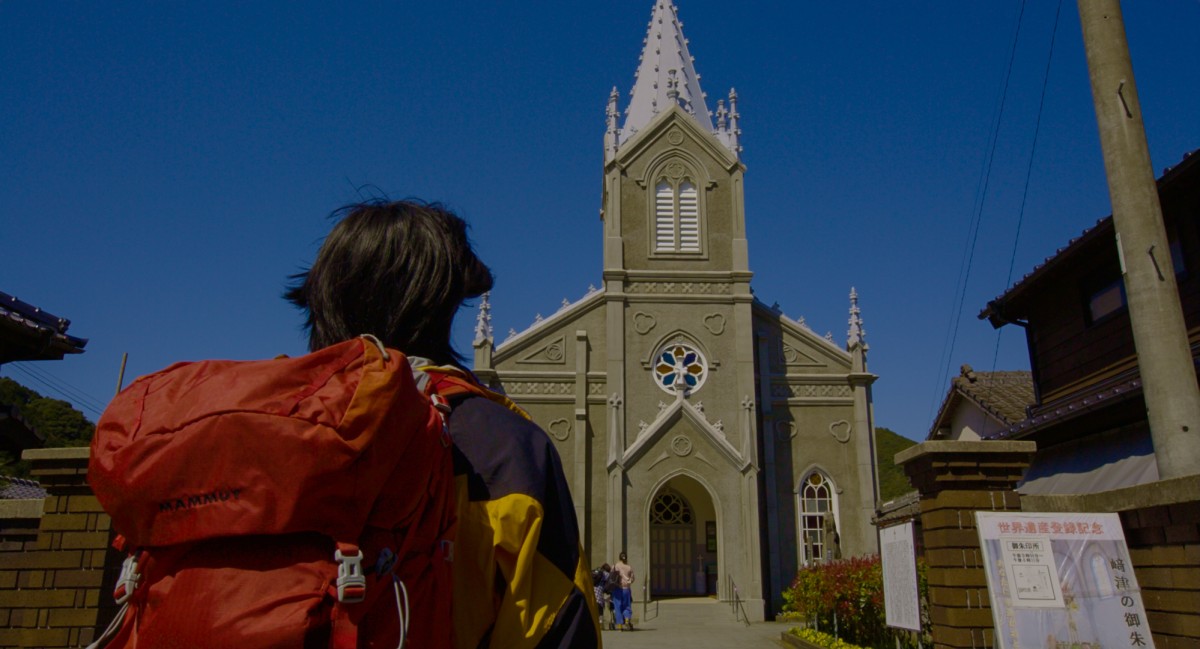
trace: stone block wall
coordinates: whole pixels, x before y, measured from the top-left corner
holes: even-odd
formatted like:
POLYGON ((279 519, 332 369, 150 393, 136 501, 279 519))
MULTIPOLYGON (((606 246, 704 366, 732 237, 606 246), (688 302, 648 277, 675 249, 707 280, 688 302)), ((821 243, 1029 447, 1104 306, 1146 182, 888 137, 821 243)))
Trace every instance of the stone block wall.
POLYGON ((23 517, 5 518, 2 524, 4 534, 0 542, 0 647, 77 647, 89 644, 117 612, 111 596, 122 558, 110 545, 112 540, 111 520, 102 510, 86 483, 88 448, 29 450, 22 456, 32 462, 32 475, 50 493, 43 503, 25 501, 23 517))
POLYGON ((1200 648, 1200 474, 1095 494, 1064 496, 1027 496, 1023 502, 1025 511, 1119 513, 1155 645, 1160 649, 1200 648))

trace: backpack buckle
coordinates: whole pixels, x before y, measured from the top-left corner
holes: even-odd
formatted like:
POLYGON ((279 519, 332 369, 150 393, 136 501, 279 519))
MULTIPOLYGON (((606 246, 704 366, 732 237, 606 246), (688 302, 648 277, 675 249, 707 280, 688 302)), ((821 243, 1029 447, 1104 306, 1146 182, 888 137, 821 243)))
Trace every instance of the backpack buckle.
POLYGON ((343 553, 342 546, 335 550, 335 560, 338 564, 338 577, 336 583, 338 601, 342 603, 356 603, 361 602, 365 599, 366 591, 366 579, 362 569, 363 554, 356 546, 344 546, 347 552, 343 553))
POLYGON ((429 395, 430 402, 438 413, 441 424, 441 442, 444 448, 450 448, 452 444, 452 439, 449 433, 448 426, 448 416, 452 409, 448 401, 440 394, 434 392, 429 395))
POLYGON ((435 408, 444 414, 448 414, 451 412, 451 408, 447 400, 442 395, 435 393, 431 393, 429 398, 435 408))
POLYGON ((123 605, 131 598, 140 580, 141 575, 138 569, 138 558, 137 554, 130 554, 124 560, 119 577, 116 583, 113 594, 114 599, 118 605, 123 605))

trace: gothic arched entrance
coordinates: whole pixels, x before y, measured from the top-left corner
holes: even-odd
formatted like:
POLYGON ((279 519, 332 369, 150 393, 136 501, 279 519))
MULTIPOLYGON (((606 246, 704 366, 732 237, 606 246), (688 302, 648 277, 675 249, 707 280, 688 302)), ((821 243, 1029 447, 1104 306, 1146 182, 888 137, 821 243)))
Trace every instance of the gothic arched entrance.
POLYGON ((717 563, 717 521, 712 499, 706 488, 694 479, 681 475, 673 478, 661 487, 651 500, 648 513, 649 533, 649 585, 651 597, 708 595, 716 593, 717 563))

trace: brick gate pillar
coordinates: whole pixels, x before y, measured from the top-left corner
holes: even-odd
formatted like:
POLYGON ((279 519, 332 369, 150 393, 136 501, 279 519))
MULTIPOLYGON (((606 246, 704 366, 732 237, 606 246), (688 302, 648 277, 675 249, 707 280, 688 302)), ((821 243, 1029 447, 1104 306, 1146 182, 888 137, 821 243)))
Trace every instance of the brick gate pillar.
POLYGON ((26 544, 22 551, 0 554, 0 573, 16 573, 12 590, 0 590, 0 608, 9 608, 7 624, 0 628, 0 645, 20 647, 75 647, 87 645, 110 621, 116 610, 111 592, 123 557, 110 548, 112 537, 110 518, 103 511, 86 481, 89 448, 49 448, 24 451, 23 458, 31 462, 31 475, 47 492, 35 542, 26 544))
POLYGON ((896 463, 902 465, 911 483, 919 492, 922 532, 926 558, 932 639, 935 649, 988 648, 993 647, 993 624, 981 551, 974 515, 975 511, 1021 511, 1020 496, 1014 489, 1028 467, 1036 449, 1034 441, 926 441, 895 455, 896 463))

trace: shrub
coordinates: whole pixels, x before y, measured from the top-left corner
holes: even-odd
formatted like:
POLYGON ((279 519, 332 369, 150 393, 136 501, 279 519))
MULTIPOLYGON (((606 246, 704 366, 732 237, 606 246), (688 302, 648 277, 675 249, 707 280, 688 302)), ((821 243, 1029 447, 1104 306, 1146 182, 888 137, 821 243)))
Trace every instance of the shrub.
MULTIPOLYGON (((902 645, 917 646, 912 633, 886 626, 881 563, 879 556, 874 555, 810 565, 800 570, 792 584, 783 594, 785 612, 796 612, 811 626, 818 630, 834 633, 836 637, 864 646, 891 649, 899 638, 902 645)), ((924 561, 918 561, 918 579, 921 592, 923 627, 929 629, 924 613, 927 596, 924 561)))

